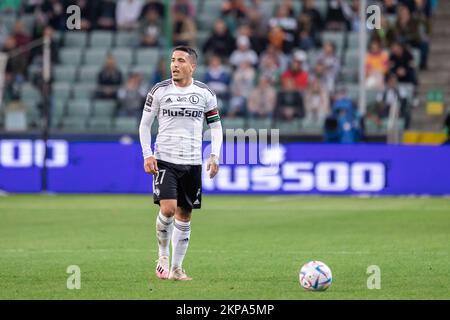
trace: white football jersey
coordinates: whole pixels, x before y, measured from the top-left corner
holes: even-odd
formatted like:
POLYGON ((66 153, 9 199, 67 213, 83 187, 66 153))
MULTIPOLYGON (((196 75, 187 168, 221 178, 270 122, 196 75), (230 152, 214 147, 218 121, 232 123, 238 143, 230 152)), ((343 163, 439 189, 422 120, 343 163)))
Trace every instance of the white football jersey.
POLYGON ((197 165, 202 165, 202 145, 203 123, 206 113, 211 112, 208 114, 209 120, 219 116, 211 111, 217 108, 217 101, 216 96, 212 90, 202 82, 192 79, 191 85, 184 87, 176 86, 170 78, 155 85, 147 95, 144 110, 144 116, 147 111, 158 119, 158 132, 155 143, 154 152, 156 159, 165 161, 176 164, 197 165))

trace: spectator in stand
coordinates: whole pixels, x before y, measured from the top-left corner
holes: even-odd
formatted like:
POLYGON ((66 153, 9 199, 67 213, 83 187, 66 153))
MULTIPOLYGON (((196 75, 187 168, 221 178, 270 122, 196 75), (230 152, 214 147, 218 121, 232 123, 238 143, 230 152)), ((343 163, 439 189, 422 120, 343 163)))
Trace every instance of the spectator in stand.
POLYGON ((302 0, 302 14, 309 16, 312 26, 313 33, 317 33, 323 30, 324 24, 323 18, 320 13, 316 8, 315 4, 315 0, 302 0))
POLYGON ((380 22, 381 28, 379 29, 376 28, 371 32, 370 37, 370 42, 374 41, 374 40, 378 41, 383 48, 387 48, 389 45, 388 33, 391 28, 390 22, 389 21, 386 17, 386 16, 382 14, 380 18, 380 22))
POLYGON ((191 0, 174 0, 172 6, 172 13, 174 14, 176 9, 177 10, 182 9, 186 14, 189 18, 194 19, 196 18, 196 10, 191 0))
POLYGON ((396 102, 398 105, 398 114, 404 118, 408 118, 408 115, 406 111, 407 103, 407 97, 406 92, 399 87, 397 75, 391 73, 387 75, 386 80, 386 87, 383 92, 381 92, 377 95, 376 102, 368 111, 368 117, 372 119, 377 125, 381 125, 381 120, 388 118, 392 108, 396 102))
POLYGON ((106 57, 104 65, 98 75, 97 86, 98 84, 97 93, 97 98, 112 99, 116 98, 117 91, 120 86, 122 82, 122 75, 121 71, 117 67, 116 62, 113 56, 110 54, 106 57))
POLYGON ((376 40, 372 40, 369 45, 369 50, 366 56, 365 62, 366 74, 366 88, 376 89, 380 90, 384 88, 384 80, 387 73, 389 69, 389 55, 381 46, 380 42, 376 40))
POLYGON ((259 68, 259 73, 260 77, 264 77, 267 79, 269 79, 270 83, 276 87, 278 88, 281 75, 281 69, 278 64, 276 56, 269 54, 263 54, 260 60, 259 68))
POLYGON ((239 65, 244 62, 250 63, 252 66, 256 66, 258 62, 258 57, 255 51, 250 48, 250 42, 247 36, 239 36, 237 40, 237 48, 232 54, 230 58, 230 62, 232 66, 236 68, 239 65))
POLYGON ((408 44, 420 50, 420 69, 424 70, 427 66, 428 55, 429 51, 429 44, 428 40, 429 34, 427 34, 427 28, 421 22, 421 21, 411 16, 411 13, 407 6, 401 4, 398 8, 398 16, 397 21, 395 25, 390 31, 390 39, 394 41, 400 41, 408 44))
MULTIPOLYGON (((6 67, 6 72, 11 73, 15 80, 18 75, 22 80, 25 75, 27 68, 27 57, 22 54, 18 54, 20 55, 15 55, 11 57, 7 60, 6 67)), ((2 52, 9 54, 13 51, 18 48, 16 40, 14 36, 10 35, 6 40, 3 47, 2 52)))
POLYGON ((241 116, 246 114, 247 102, 248 96, 254 87, 254 83, 256 74, 255 70, 250 62, 242 61, 234 72, 233 75, 231 87, 231 91, 232 97, 230 101, 230 106, 226 116, 232 117, 237 116, 241 116))
POLYGON ((283 50, 284 46, 285 33, 280 26, 274 26, 270 28, 268 35, 268 39, 269 45, 273 46, 278 50, 283 50))
POLYGON ((156 68, 153 72, 151 76, 150 83, 149 87, 151 88, 152 87, 159 82, 160 82, 169 78, 166 65, 165 60, 162 56, 158 61, 157 67, 156 68))
POLYGON ((254 36, 258 38, 263 38, 267 37, 268 27, 268 22, 272 14, 272 13, 265 8, 262 4, 263 0, 252 0, 248 8, 247 13, 247 23, 252 31, 254 36))
POLYGON ((306 55, 300 54, 295 54, 291 62, 290 67, 282 74, 281 79, 281 83, 283 87, 286 85, 286 81, 290 79, 294 80, 295 86, 298 91, 303 91, 307 88, 308 84, 308 77, 309 77, 308 73, 304 68, 306 60, 306 55))
POLYGON ((97 5, 95 12, 96 29, 107 30, 116 30, 116 2, 113 0, 100 0, 97 5))
POLYGON ((446 145, 450 145, 450 113, 448 113, 445 119, 444 124, 444 131, 446 135, 447 138, 445 142, 443 143, 446 145))
POLYGON ((80 8, 81 12, 82 13, 80 18, 81 20, 81 30, 88 31, 92 29, 93 29, 95 22, 95 3, 94 1, 84 0, 73 0, 75 1, 71 1, 80 8))
POLYGON ((288 79, 283 83, 282 90, 278 92, 277 99, 277 104, 275 114, 275 118, 280 119, 286 120, 290 121, 296 118, 303 118, 305 113, 304 107, 303 98, 301 94, 296 88, 295 81, 292 79, 288 79))
POLYGON ((236 28, 236 27, 244 22, 247 17, 247 8, 244 0, 227 0, 222 4, 221 14, 230 29, 233 34, 236 28))
POLYGON ((127 31, 132 30, 136 30, 139 26, 138 20, 141 14, 143 8, 143 4, 142 0, 120 0, 117 2, 116 13, 116 22, 118 30, 125 30, 127 31))
POLYGON ((117 95, 119 105, 118 116, 127 116, 139 118, 142 116, 142 106, 147 93, 147 88, 142 85, 142 76, 139 74, 131 73, 128 78, 125 84, 118 90, 117 95))
POLYGON ((141 14, 141 19, 146 15, 148 11, 153 10, 157 12, 161 20, 164 18, 165 10, 164 4, 160 2, 162 1, 160 0, 147 0, 143 7, 141 14))
POLYGON ((325 27, 327 30, 338 31, 351 31, 351 22, 353 14, 352 9, 349 3, 345 0, 329 0, 328 2, 327 13, 325 21, 325 27))
POLYGON ((345 88, 339 88, 337 92, 332 108, 333 116, 337 120, 338 136, 338 141, 341 143, 355 143, 359 142, 362 138, 363 134, 363 130, 362 117, 358 112, 354 103, 350 98, 345 88))
POLYGON ((229 31, 225 23, 221 18, 215 21, 213 29, 211 34, 204 44, 202 49, 204 54, 209 55, 213 54, 218 56, 224 59, 228 59, 228 58, 234 50, 236 41, 229 31))
MULTIPOLYGON (((272 45, 269 45, 265 51, 261 54, 260 63, 260 68, 263 68, 264 71, 267 68, 272 69, 273 67, 272 66, 268 67, 267 66, 265 62, 266 60, 270 60, 274 62, 276 66, 277 70, 276 73, 281 73, 285 71, 288 67, 289 63, 289 59, 288 58, 283 52, 272 45)), ((277 77, 282 75, 280 74, 281 75, 277 75, 277 77)))
POLYGON ((325 41, 323 44, 322 49, 319 54, 316 62, 322 64, 324 67, 324 79, 323 79, 326 83, 326 87, 329 92, 334 91, 336 80, 340 70, 340 62, 338 57, 337 57, 335 44, 329 41, 325 41))
POLYGON ((22 6, 24 13, 31 14, 35 13, 35 10, 39 8, 43 4, 44 0, 26 0, 22 1, 22 6))
POLYGON ((222 107, 221 113, 225 114, 228 109, 228 102, 230 98, 230 92, 231 76, 228 70, 223 66, 220 56, 211 56, 209 60, 209 64, 204 77, 204 83, 210 87, 216 94, 217 98, 221 100, 224 105, 218 108, 222 107))
POLYGON ((48 23, 53 29, 58 30, 65 30, 66 24, 66 14, 65 9, 61 1, 57 0, 45 0, 41 7, 42 12, 43 11, 47 18, 48 23))
POLYGON ((254 118, 271 118, 275 108, 276 104, 276 91, 269 79, 263 76, 264 77, 260 77, 258 84, 251 92, 248 98, 248 106, 247 110, 249 115, 254 118))
POLYGON ((303 12, 299 15, 298 22, 298 27, 296 35, 296 39, 297 47, 301 50, 308 51, 317 47, 319 42, 318 38, 318 34, 317 30, 313 26, 313 22, 312 24, 311 16, 303 12))
POLYGON ((398 2, 397 0, 383 0, 382 6, 382 10, 383 14, 395 15, 397 14, 397 10, 398 2))
POLYGON ((306 115, 306 121, 309 123, 323 124, 325 119, 330 112, 330 100, 329 93, 326 87, 323 86, 318 78, 313 78, 304 95, 304 100, 306 115))
POLYGON ((176 46, 185 45, 193 47, 195 46, 196 34, 197 32, 195 23, 192 18, 189 17, 186 8, 183 6, 176 6, 173 10, 173 45, 176 46))
POLYGON ((20 20, 17 20, 15 24, 13 30, 11 34, 14 38, 16 42, 16 46, 19 47, 28 45, 31 41, 31 38, 26 29, 25 26, 24 22, 20 20))
POLYGON ((249 24, 245 23, 241 25, 240 25, 238 29, 236 34, 236 38, 243 36, 248 38, 250 42, 250 48, 255 51, 258 55, 265 49, 267 45, 266 40, 267 35, 262 36, 262 37, 255 35, 255 31, 251 28, 249 24))
POLYGON ((150 11, 149 9, 141 22, 140 32, 141 36, 141 40, 140 43, 142 47, 158 47, 160 44, 160 39, 162 28, 162 24, 160 16, 156 10, 151 9, 150 11))
POLYGON ((290 6, 284 2, 277 10, 276 15, 269 20, 269 28, 279 27, 283 30, 284 34, 283 42, 282 49, 283 47, 283 52, 287 53, 291 52, 295 45, 295 38, 298 26, 297 21, 290 13, 290 6))
POLYGON ((416 76, 415 69, 414 59, 411 53, 406 46, 398 42, 394 42, 391 46, 391 52, 389 60, 390 64, 390 72, 396 74, 398 78, 399 82, 408 83, 412 83, 417 85, 417 80, 416 76))

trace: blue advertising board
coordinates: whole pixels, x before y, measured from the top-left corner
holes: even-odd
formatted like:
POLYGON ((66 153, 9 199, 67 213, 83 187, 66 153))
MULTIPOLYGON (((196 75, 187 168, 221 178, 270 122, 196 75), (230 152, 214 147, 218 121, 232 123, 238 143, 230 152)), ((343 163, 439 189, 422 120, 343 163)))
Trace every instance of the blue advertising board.
MULTIPOLYGON (((450 147, 437 146, 367 145, 339 145, 288 143, 273 147, 268 146, 257 151, 258 157, 252 160, 248 156, 253 153, 249 144, 243 144, 245 159, 238 159, 239 144, 227 145, 236 153, 230 157, 226 147, 218 176, 212 180, 203 172, 203 193, 208 194, 316 194, 341 195, 362 194, 385 195, 450 195, 450 147)), ((48 191, 59 193, 152 193, 152 177, 144 172, 140 146, 137 142, 126 144, 115 142, 70 142, 63 140, 50 140, 48 147, 48 191)), ((31 193, 40 191, 44 146, 40 140, 0 140, 0 190, 15 193, 31 193)), ((210 147, 205 144, 204 149, 210 147)))

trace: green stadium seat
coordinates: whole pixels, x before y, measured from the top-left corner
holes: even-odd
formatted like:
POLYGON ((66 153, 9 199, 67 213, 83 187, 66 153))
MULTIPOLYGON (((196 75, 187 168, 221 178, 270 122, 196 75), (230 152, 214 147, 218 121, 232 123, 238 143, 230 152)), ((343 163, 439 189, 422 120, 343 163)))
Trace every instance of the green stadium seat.
POLYGON ((411 52, 413 56, 414 60, 415 67, 418 68, 419 68, 420 64, 420 58, 421 54, 419 49, 415 48, 412 48, 411 52))
POLYGON ((257 130, 262 129, 270 129, 272 126, 272 119, 268 118, 269 119, 249 119, 248 124, 248 128, 252 128, 257 130))
POLYGON ((200 81, 203 81, 204 79, 205 74, 207 69, 208 68, 204 65, 198 64, 194 73, 195 80, 196 79, 200 81))
POLYGON ((117 47, 134 48, 138 46, 140 42, 139 35, 137 32, 125 32, 121 31, 117 33, 116 32, 115 41, 115 46, 117 47))
POLYGON ((29 83, 24 83, 21 88, 21 98, 25 100, 27 99, 30 100, 40 101, 41 99, 41 95, 39 90, 33 85, 29 83))
POLYGON ((86 83, 97 83, 98 74, 100 71, 100 66, 85 65, 80 68, 78 78, 79 82, 86 83))
POLYGON ((4 14, 0 16, 0 20, 2 20, 6 28, 6 30, 10 32, 11 33, 14 27, 16 20, 16 16, 13 14, 4 14))
POLYGON ((25 14, 21 16, 19 20, 23 22, 27 31, 31 34, 33 31, 33 27, 36 19, 34 15, 35 14, 25 14))
POLYGON ((116 110, 116 100, 102 99, 95 99, 93 103, 93 111, 95 116, 108 117, 112 117, 114 114, 116 110))
POLYGON ((76 77, 76 74, 77 70, 75 66, 67 65, 57 65, 53 67, 53 77, 54 81, 61 82, 71 82, 75 81, 76 77))
POLYGON ((91 99, 93 96, 96 89, 97 85, 93 83, 78 83, 73 86, 73 95, 74 99, 80 99, 82 100, 87 99, 91 99))
POLYGON ((81 31, 72 31, 68 32, 65 32, 64 37, 64 44, 66 47, 70 47, 83 48, 87 46, 87 40, 88 36, 87 32, 81 31))
POLYGON ((276 122, 273 128, 274 129, 278 129, 280 130, 280 134, 297 134, 301 132, 301 120, 295 120, 295 119, 291 121, 286 121, 280 120, 276 122))
POLYGON ((139 65, 145 65, 156 66, 158 62, 161 52, 157 49, 137 49, 136 52, 136 64, 139 65))
POLYGON ((237 129, 241 128, 244 129, 245 127, 245 122, 246 122, 244 118, 222 118, 222 124, 224 129, 237 129))
POLYGON ((311 122, 306 119, 302 119, 304 120, 301 120, 301 127, 300 131, 301 133, 314 134, 321 134, 323 130, 323 124, 319 124, 315 122, 311 122))
POLYGON ((68 116, 73 117, 87 117, 91 115, 91 102, 92 101, 88 100, 76 99, 78 100, 69 100, 67 104, 67 110, 68 116))
POLYGON ((93 117, 95 118, 90 118, 88 121, 88 127, 90 131, 94 131, 107 132, 111 130, 113 126, 113 122, 111 118, 107 117, 93 117))
POLYGON ((111 48, 113 43, 113 32, 109 31, 93 31, 91 32, 90 41, 90 46, 93 48, 111 48))
POLYGON ((199 30, 203 30, 211 32, 211 31, 213 28, 215 22, 218 18, 220 15, 220 13, 215 14, 213 13, 211 14, 204 14, 200 15, 197 19, 197 23, 199 28, 199 30))
POLYGON ((196 36, 196 41, 197 47, 201 48, 204 44, 208 38, 211 32, 210 30, 198 30, 196 36))
POLYGON ((145 65, 135 65, 131 67, 130 71, 133 72, 142 74, 144 78, 144 81, 148 81, 148 79, 150 79, 154 71, 154 66, 147 64, 143 64, 145 65))
POLYGON ((359 51, 357 50, 347 50, 345 54, 344 61, 345 68, 346 68, 350 70, 358 70, 359 68, 359 62, 360 58, 359 51))
POLYGON ((61 126, 63 130, 70 131, 75 131, 80 132, 85 130, 87 126, 86 119, 87 118, 81 117, 66 117, 61 120, 61 126))
POLYGON ((138 127, 139 123, 138 124, 138 119, 133 117, 119 117, 115 119, 114 129, 118 132, 129 133, 135 133, 138 131, 138 127))
POLYGON ((333 42, 336 46, 336 49, 342 49, 344 46, 344 37, 345 33, 343 32, 329 31, 326 31, 322 32, 322 41, 324 42, 329 41, 333 42))
POLYGON ((62 64, 67 65, 73 65, 77 66, 81 63, 83 56, 83 49, 81 48, 62 48, 60 51, 60 60, 62 64))
POLYGON ((327 18, 326 17, 327 11, 327 0, 316 0, 315 3, 315 7, 320 14, 322 18, 323 19, 327 18))
POLYGON ((126 65, 128 66, 132 64, 133 62, 133 52, 131 49, 121 48, 117 48, 112 51, 112 54, 115 58, 118 65, 126 65))
POLYGON ((58 99, 67 99, 70 97, 72 89, 72 83, 64 82, 54 82, 52 86, 52 94, 53 98, 58 99))
POLYGON ((101 66, 104 64, 106 55, 107 55, 108 50, 105 48, 91 48, 86 50, 84 58, 84 61, 86 65, 92 65, 101 66))
POLYGON ((58 119, 65 115, 66 113, 66 100, 62 99, 55 99, 52 104, 51 107, 51 114, 53 118, 57 118, 58 119))

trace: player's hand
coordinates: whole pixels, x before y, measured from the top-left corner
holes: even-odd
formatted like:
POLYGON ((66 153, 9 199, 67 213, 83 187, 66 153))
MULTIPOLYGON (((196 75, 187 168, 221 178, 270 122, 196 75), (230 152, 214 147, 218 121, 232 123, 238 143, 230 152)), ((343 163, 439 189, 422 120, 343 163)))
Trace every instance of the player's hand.
POLYGON ((155 157, 154 156, 150 156, 144 160, 144 169, 146 173, 153 174, 153 175, 157 174, 158 170, 157 161, 155 157))
POLYGON ((219 170, 219 160, 217 156, 213 154, 211 154, 210 157, 207 162, 207 171, 209 171, 209 175, 211 179, 215 177, 215 176, 219 170))

